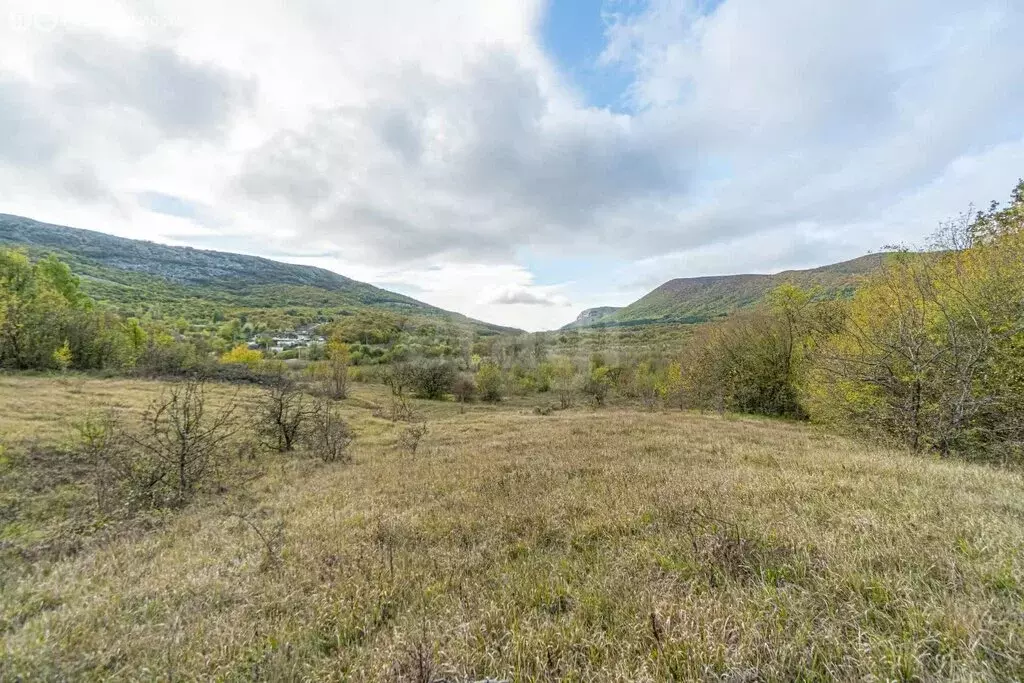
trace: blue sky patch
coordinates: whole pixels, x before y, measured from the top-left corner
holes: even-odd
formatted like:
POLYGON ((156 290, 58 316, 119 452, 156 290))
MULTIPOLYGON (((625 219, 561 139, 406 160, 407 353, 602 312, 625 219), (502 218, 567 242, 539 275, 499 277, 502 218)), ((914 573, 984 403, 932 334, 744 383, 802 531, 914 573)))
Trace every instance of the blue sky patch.
POLYGON ((137 200, 142 207, 152 212, 186 219, 201 224, 203 215, 205 211, 201 205, 176 196, 157 192, 144 192, 137 195, 137 200))
POLYGON ((599 281, 628 262, 619 259, 590 254, 578 257, 557 257, 534 254, 524 250, 520 254, 519 262, 534 276, 534 284, 543 286, 561 284, 572 281, 580 282, 595 280, 599 281))
MULTIPOLYGON (((587 105, 619 112, 627 110, 625 94, 631 82, 631 74, 618 67, 598 65, 598 60, 606 45, 604 12, 606 4, 599 0, 552 0, 548 5, 541 28, 541 38, 545 50, 553 59, 567 78, 584 96, 587 105)), ((616 3, 615 10, 619 14, 639 13, 645 3, 629 3, 616 3)))

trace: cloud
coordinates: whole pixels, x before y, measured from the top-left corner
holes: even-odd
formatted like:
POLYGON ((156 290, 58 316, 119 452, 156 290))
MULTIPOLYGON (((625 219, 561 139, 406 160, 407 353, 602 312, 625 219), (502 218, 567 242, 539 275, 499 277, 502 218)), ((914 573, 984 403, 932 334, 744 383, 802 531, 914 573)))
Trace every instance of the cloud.
POLYGON ((192 62, 167 47, 156 45, 135 45, 114 40, 102 35, 83 33, 65 33, 53 48, 52 64, 56 86, 51 96, 54 103, 76 112, 91 111, 113 107, 123 108, 143 117, 165 138, 223 136, 234 114, 253 105, 256 85, 253 81, 236 76, 217 66, 192 62))
MULTIPOLYGON (((200 154, 173 169, 159 169, 154 160, 181 149, 185 156, 203 146, 221 147, 238 118, 253 107, 256 90, 254 81, 214 65, 196 62, 160 45, 150 45, 53 21, 45 24, 52 30, 16 33, 5 49, 22 40, 29 70, 0 69, 0 180, 10 193, 6 200, 30 205, 24 213, 75 225, 93 210, 105 222, 121 223, 130 216, 137 189, 131 186, 148 173, 156 177, 155 184, 167 187, 201 175, 195 165, 205 163, 200 154), (54 214, 41 214, 40 208, 59 206, 54 214)), ((144 226, 139 234, 150 236, 144 226)))
POLYGON ((591 80, 606 69, 616 83, 626 74, 629 84, 618 111, 596 107, 540 47, 545 2, 470 0, 264 3, 140 0, 13 0, 14 21, 0 23, 0 211, 163 241, 210 244, 293 259, 319 258, 346 275, 393 284, 435 304, 520 327, 556 326, 575 317, 569 308, 621 303, 670 277, 810 266, 859 255, 889 242, 920 240, 942 217, 1004 195, 1024 168, 1024 45, 1024 5, 1008 0, 827 3, 814 0, 659 0, 606 2, 607 44, 597 64, 582 65, 591 80), (616 264, 590 273, 544 274, 542 287, 524 263, 589 260, 616 264))
POLYGON ((0 81, 0 129, 4 134, 0 136, 0 160, 13 166, 26 166, 33 163, 48 163, 58 155, 61 145, 61 138, 50 127, 35 125, 43 106, 30 84, 8 79, 0 81))
POLYGON ((544 306, 548 307, 555 306, 568 306, 569 302, 565 297, 521 289, 510 289, 504 291, 497 296, 490 300, 490 303, 502 305, 515 305, 544 306))
POLYGON ((462 79, 448 82, 410 67, 388 83, 377 83, 379 97, 362 105, 318 111, 304 129, 280 133, 249 155, 237 180, 238 193, 250 201, 275 203, 307 236, 355 241, 368 257, 385 261, 426 259, 441 256, 465 259, 508 258, 523 242, 557 244, 583 237, 600 224, 605 211, 655 196, 669 197, 686 183, 685 164, 660 140, 657 128, 636 129, 629 118, 594 109, 561 110, 541 91, 539 75, 506 51, 490 51, 468 66, 462 79))

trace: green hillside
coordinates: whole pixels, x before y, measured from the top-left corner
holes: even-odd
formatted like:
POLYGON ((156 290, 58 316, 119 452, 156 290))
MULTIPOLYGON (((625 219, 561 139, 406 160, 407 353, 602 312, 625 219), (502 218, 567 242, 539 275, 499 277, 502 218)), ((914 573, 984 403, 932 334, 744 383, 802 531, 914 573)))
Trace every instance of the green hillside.
POLYGON ((502 333, 513 329, 485 323, 316 267, 287 264, 260 257, 166 245, 111 236, 104 233, 48 224, 22 217, 0 214, 0 245, 22 247, 34 257, 52 253, 69 264, 82 281, 83 290, 94 299, 108 304, 125 315, 179 317, 194 323, 214 321, 242 313, 263 313, 270 323, 283 327, 372 310, 488 333, 502 333))
POLYGON ((579 320, 565 327, 594 326, 630 326, 669 323, 702 323, 724 317, 733 311, 755 305, 772 289, 783 283, 791 283, 804 287, 818 287, 823 296, 832 297, 850 296, 864 276, 878 267, 886 254, 870 254, 856 259, 813 269, 784 271, 776 274, 748 274, 674 279, 665 283, 630 305, 599 317, 591 317, 581 325, 579 320))

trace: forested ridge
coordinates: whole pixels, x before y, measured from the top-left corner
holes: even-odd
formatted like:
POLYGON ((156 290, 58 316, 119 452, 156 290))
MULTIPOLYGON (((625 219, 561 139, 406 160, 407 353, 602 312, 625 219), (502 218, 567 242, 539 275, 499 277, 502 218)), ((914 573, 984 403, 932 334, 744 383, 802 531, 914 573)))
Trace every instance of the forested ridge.
POLYGON ((512 331, 508 328, 477 321, 421 302, 409 297, 369 285, 321 268, 283 263, 255 256, 164 245, 146 241, 121 238, 93 231, 48 224, 22 217, 0 214, 0 245, 21 249, 35 259, 52 254, 70 266, 84 293, 128 316, 141 317, 147 314, 184 319, 194 325, 222 321, 242 313, 265 319, 270 327, 287 328, 334 316, 369 310, 433 319, 436 324, 448 323, 486 332, 512 331))

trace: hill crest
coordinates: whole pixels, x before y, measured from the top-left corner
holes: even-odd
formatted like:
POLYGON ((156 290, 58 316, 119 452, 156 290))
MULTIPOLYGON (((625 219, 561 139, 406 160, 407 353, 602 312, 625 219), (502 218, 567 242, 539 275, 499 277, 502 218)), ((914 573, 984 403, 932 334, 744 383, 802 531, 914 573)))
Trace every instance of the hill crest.
POLYGON ((878 268, 887 254, 876 253, 837 263, 804 270, 788 270, 773 274, 742 274, 675 278, 664 283, 633 303, 604 315, 589 318, 588 322, 581 324, 579 318, 562 329, 578 327, 629 326, 652 324, 697 324, 721 318, 736 310, 754 306, 774 287, 787 282, 806 287, 818 286, 830 297, 850 296, 864 276, 878 268))
POLYGON ((98 299, 121 303, 127 300, 138 301, 142 291, 152 291, 164 299, 199 297, 228 305, 251 307, 369 308, 439 319, 493 333, 518 331, 511 328, 476 320, 318 267, 285 263, 262 257, 164 244, 114 236, 102 232, 51 224, 20 216, 0 213, 0 245, 22 247, 36 254, 53 253, 68 262, 88 293, 98 299))

